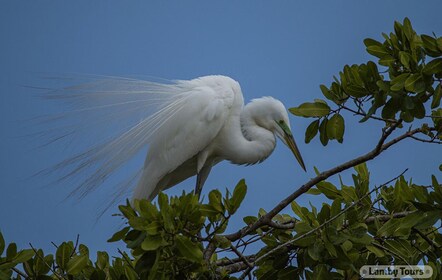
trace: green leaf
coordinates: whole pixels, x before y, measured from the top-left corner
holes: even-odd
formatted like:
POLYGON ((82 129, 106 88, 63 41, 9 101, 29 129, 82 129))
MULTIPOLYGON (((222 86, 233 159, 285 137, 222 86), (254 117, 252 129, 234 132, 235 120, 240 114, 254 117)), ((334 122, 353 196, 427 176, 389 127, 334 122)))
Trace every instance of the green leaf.
POLYGON ((320 87, 321 90, 324 96, 325 97, 330 100, 336 102, 336 97, 325 85, 321 84, 320 87))
POLYGON ((6 260, 11 260, 16 256, 17 252, 17 247, 16 243, 10 243, 7 248, 6 253, 6 260))
POLYGON ((143 242, 141 244, 141 248, 145 251, 151 251, 156 250, 161 247, 168 245, 167 241, 164 240, 161 235, 147 235, 143 242))
POLYGON ((0 256, 3 254, 5 246, 5 241, 1 232, 0 233, 0 256))
POLYGON ((298 270, 297 268, 292 266, 289 266, 284 268, 278 272, 278 280, 298 279, 298 270))
POLYGON ((176 245, 178 250, 182 257, 190 261, 195 262, 201 262, 203 259, 203 254, 199 247, 197 246, 193 243, 186 237, 179 235, 177 235, 175 239, 176 245))
POLYGON ((390 89, 393 91, 399 91, 403 89, 405 84, 405 82, 408 78, 410 74, 408 73, 405 73, 401 74, 392 79, 390 85, 391 85, 390 89))
POLYGON ((424 82, 421 74, 413 74, 409 76, 404 83, 405 88, 407 91, 419 93, 424 91, 425 89, 425 84, 424 82))
POLYGON ((317 135, 319 127, 319 119, 314 121, 307 127, 305 134, 305 143, 308 143, 317 135))
POLYGON ((291 204, 292 211, 302 220, 307 220, 307 218, 306 217, 302 211, 302 207, 295 201, 294 200, 291 204))
POLYGON ((216 190, 212 190, 209 194, 209 203, 213 208, 214 209, 220 213, 223 213, 224 211, 223 209, 221 199, 222 201, 222 196, 220 192, 221 191, 214 189, 216 190))
POLYGON ((214 238, 215 242, 217 243, 217 247, 222 248, 222 249, 229 248, 231 245, 231 241, 224 236, 219 235, 215 235, 214 238))
POLYGON ((109 266, 109 256, 106 252, 98 251, 97 250, 97 254, 96 267, 103 270, 104 269, 109 266))
POLYGON ((379 42, 375 40, 370 38, 365 38, 367 39, 363 39, 365 40, 363 41, 366 47, 373 46, 378 46, 382 47, 382 43, 379 42))
POLYGON ((85 255, 77 255, 73 257, 72 257, 67 264, 67 273, 72 275, 76 275, 80 273, 87 265, 88 260, 89 260, 87 256, 85 255))
POLYGON ((316 185, 319 191, 320 190, 327 198, 332 199, 340 198, 341 197, 341 193, 340 192, 333 184, 329 182, 322 181, 316 184, 316 185))
POLYGON ((326 129, 327 137, 330 139, 334 139, 338 140, 339 143, 342 143, 345 129, 344 119, 343 118, 340 114, 337 113, 331 117, 327 123, 326 129))
POLYGON ((306 193, 306 194, 317 195, 322 194, 322 192, 316 188, 310 188, 306 193))
POLYGON ((313 270, 312 279, 333 279, 330 274, 325 264, 318 264, 320 265, 316 265, 313 270))
POLYGON ((298 107, 290 108, 289 111, 295 115, 305 117, 321 117, 325 116, 330 113, 330 108, 328 105, 321 102, 317 102, 313 103, 304 103, 302 104, 298 107))
POLYGON ((56 263, 61 269, 66 270, 66 267, 70 257, 74 249, 73 243, 72 242, 66 243, 68 242, 64 242, 57 248, 56 253, 56 263))
POLYGON ((32 258, 35 254, 34 250, 32 249, 26 249, 19 251, 15 257, 14 258, 14 262, 18 263, 22 263, 27 261, 32 258))
POLYGON ((134 269, 132 267, 128 266, 124 266, 124 275, 125 275, 127 280, 136 280, 140 279, 138 275, 134 269))
POLYGON ((252 224, 258 220, 258 218, 254 216, 247 216, 243 218, 243 221, 248 225, 252 224))
POLYGON ((369 245, 366 246, 366 247, 370 252, 374 253, 377 257, 381 258, 385 256, 385 255, 384 251, 375 246, 369 245))
POLYGON ((319 241, 320 242, 315 242, 313 245, 308 247, 308 253, 311 258, 316 261, 318 261, 322 257, 324 249, 324 245, 319 241))
POLYGON ((378 62, 380 65, 387 66, 391 66, 396 60, 396 58, 392 56, 388 55, 385 56, 378 60, 380 61, 378 62))
POLYGON ((391 54, 386 50, 386 48, 381 45, 370 45, 372 46, 368 46, 366 49, 368 53, 379 58, 386 56, 391 54))
POLYGON ((433 74, 441 73, 442 71, 442 58, 437 58, 427 63, 429 64, 426 64, 422 71, 426 74, 430 75, 433 74))
POLYGON ((231 214, 231 215, 235 213, 241 204, 245 196, 247 191, 247 187, 244 179, 241 179, 238 183, 233 192, 232 197, 230 200, 231 210, 230 208, 229 214, 231 214))
POLYGON ((200 209, 202 214, 210 218, 215 218, 216 216, 216 215, 220 214, 220 211, 216 210, 213 206, 209 204, 204 204, 206 205, 202 205, 200 209))
POLYGON ((327 127, 328 119, 326 118, 324 118, 321 123, 319 127, 320 136, 320 140, 323 146, 326 146, 328 143, 329 139, 327 135, 327 127))
POLYGON ((401 51, 399 53, 400 62, 408 69, 410 69, 410 61, 412 61, 413 60, 411 55, 407 52, 401 51))
POLYGON ((123 239, 127 232, 129 231, 130 227, 128 226, 129 227, 125 227, 119 231, 113 234, 113 235, 109 240, 108 238, 107 242, 115 242, 120 240, 123 239))
POLYGON ((349 84, 349 85, 345 87, 345 92, 349 95, 357 98, 361 98, 371 93, 365 88, 359 85, 355 84, 349 84))
MULTIPOLYGON (((431 108, 433 109, 439 107, 442 95, 442 88, 440 84, 436 86, 436 88, 432 98, 431 108)), ((0 251, 1 253, 1 249, 0 251)))

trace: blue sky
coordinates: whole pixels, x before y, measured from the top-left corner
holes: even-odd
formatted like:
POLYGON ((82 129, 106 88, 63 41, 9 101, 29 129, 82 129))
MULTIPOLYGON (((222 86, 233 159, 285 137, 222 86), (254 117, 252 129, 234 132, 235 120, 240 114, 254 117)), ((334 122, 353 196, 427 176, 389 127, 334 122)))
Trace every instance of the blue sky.
MULTIPOLYGON (((74 239, 80 233, 80 241, 90 246, 91 250, 108 250, 113 253, 124 244, 109 244, 105 241, 121 226, 121 221, 110 214, 117 212, 116 206, 97 221, 97 213, 113 191, 106 185, 83 200, 64 199, 71 189, 63 184, 50 187, 42 187, 48 181, 42 177, 30 178, 32 174, 70 155, 76 143, 52 145, 44 149, 35 148, 42 144, 41 139, 24 136, 34 130, 29 118, 63 109, 35 97, 38 92, 23 85, 45 86, 49 81, 40 79, 46 74, 59 75, 70 73, 126 76, 131 75, 147 75, 171 79, 187 79, 210 74, 229 75, 240 82, 246 100, 271 94, 290 107, 322 97, 318 86, 322 83, 328 84, 345 64, 361 63, 373 58, 366 54, 362 40, 367 37, 380 39, 381 32, 391 32, 394 21, 409 17, 418 33, 442 35, 442 1, 187 1, 0 1, 0 8, 0 100, 1 156, 0 229, 8 241, 16 241, 21 248, 30 243, 47 251, 55 251, 50 243, 74 239)), ((379 134, 379 125, 368 123, 361 125, 354 122, 349 122, 343 144, 332 143, 324 148, 317 139, 308 145, 304 143, 304 132, 310 120, 291 117, 292 127, 308 169, 307 173, 302 172, 289 150, 279 143, 273 155, 261 165, 245 167, 221 163, 213 169, 205 186, 205 193, 214 188, 231 188, 243 177, 249 186, 249 192, 231 228, 242 226, 241 216, 256 214, 259 208, 269 209, 314 175, 312 166, 323 170, 368 151, 374 144, 379 134)), ((428 184, 428 173, 439 175, 440 148, 409 141, 387 151, 384 155, 369 164, 373 184, 381 184, 409 167, 407 177, 413 177, 415 182, 428 184)), ((192 179, 169 191, 168 194, 179 194, 183 189, 192 190, 194 183, 192 179)), ((321 204, 317 197, 304 196, 299 199, 300 204, 321 204)))

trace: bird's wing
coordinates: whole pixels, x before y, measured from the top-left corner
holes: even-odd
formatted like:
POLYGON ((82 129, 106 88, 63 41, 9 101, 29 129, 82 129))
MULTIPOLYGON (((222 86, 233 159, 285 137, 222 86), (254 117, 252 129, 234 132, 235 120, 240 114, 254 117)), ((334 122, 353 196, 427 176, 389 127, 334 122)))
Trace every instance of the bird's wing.
POLYGON ((172 114, 157 131, 150 145, 142 176, 135 190, 133 197, 138 199, 145 198, 151 198, 162 188, 167 187, 157 185, 160 180, 180 167, 180 172, 185 169, 194 168, 186 171, 191 174, 173 174, 174 178, 180 177, 184 179, 197 173, 197 168, 194 161, 191 167, 183 167, 182 165, 187 163, 200 152, 204 150, 213 140, 217 135, 229 117, 236 93, 235 89, 224 83, 218 84, 203 83, 199 82, 189 91, 185 95, 183 99, 183 105, 172 114))
MULTIPOLYGON (((116 77, 101 77, 90 82, 53 91, 47 94, 46 98, 65 101, 70 109, 62 112, 59 116, 49 118, 49 130, 45 132, 55 141, 64 139, 81 134, 95 144, 89 146, 83 141, 75 142, 79 144, 83 143, 84 150, 45 171, 60 171, 59 181, 66 180, 76 182, 76 187, 72 194, 82 197, 100 185, 116 171, 149 145, 155 148, 171 148, 164 157, 165 161, 178 157, 180 161, 203 145, 202 141, 195 141, 203 133, 206 141, 214 135, 226 113, 226 109, 233 100, 231 89, 218 80, 219 87, 213 86, 213 81, 217 78, 159 83, 142 80, 116 77), (215 119, 220 121, 214 129, 209 129, 208 122, 215 119), (182 149, 189 149, 184 152, 180 150, 179 142, 187 144, 182 149), (181 136, 180 141, 172 141, 177 133, 181 136), (193 131, 184 135, 178 133, 178 131, 193 131), (197 137, 190 142, 190 136, 197 137)), ((142 171, 141 167, 124 185, 131 184, 138 178, 142 171)), ((219 79, 230 79, 225 77, 219 79)))

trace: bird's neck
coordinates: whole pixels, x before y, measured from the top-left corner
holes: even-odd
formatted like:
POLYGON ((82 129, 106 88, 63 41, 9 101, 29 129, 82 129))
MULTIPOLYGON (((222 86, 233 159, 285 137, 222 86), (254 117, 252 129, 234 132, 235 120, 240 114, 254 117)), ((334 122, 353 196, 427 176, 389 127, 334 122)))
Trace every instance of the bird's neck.
POLYGON ((249 106, 245 106, 240 115, 237 123, 233 127, 241 132, 239 133, 232 133, 236 138, 233 142, 232 151, 235 155, 231 161, 236 164, 253 164, 258 163, 266 159, 271 154, 275 147, 276 141, 274 133, 258 124, 254 115, 255 110, 249 106))

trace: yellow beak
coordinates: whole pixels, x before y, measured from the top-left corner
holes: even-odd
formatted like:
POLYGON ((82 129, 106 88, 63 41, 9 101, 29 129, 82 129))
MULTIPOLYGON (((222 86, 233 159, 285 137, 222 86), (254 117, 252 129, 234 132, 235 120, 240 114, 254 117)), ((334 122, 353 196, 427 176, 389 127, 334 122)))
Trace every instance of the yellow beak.
POLYGON ((306 170, 306 168, 303 160, 299 150, 293 137, 293 135, 285 133, 284 138, 287 144, 287 145, 293 153, 295 157, 303 169, 305 172, 306 170))

